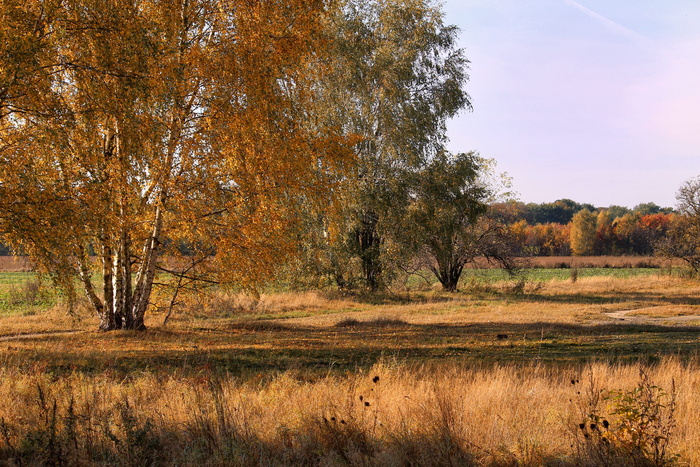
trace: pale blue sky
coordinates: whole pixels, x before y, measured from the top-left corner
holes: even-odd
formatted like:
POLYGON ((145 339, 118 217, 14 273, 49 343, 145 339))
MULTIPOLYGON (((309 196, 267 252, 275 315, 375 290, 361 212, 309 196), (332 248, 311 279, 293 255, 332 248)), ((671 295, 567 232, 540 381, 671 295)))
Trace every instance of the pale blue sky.
POLYGON ((675 193, 684 180, 700 174, 700 0, 445 0, 446 23, 461 27, 460 42, 471 62, 467 89, 473 99, 474 109, 449 123, 450 148, 454 151, 478 150, 482 156, 497 159, 499 170, 509 173, 522 202, 540 202, 566 198, 601 206, 615 204, 629 206, 652 201, 663 206, 675 206, 675 193))

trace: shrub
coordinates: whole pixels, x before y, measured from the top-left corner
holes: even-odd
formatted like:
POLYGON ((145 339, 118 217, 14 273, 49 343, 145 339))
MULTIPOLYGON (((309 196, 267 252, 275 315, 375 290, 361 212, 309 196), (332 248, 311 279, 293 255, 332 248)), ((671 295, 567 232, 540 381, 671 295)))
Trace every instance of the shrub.
POLYGON ((676 405, 675 383, 672 387, 670 394, 652 383, 647 373, 641 368, 639 384, 631 390, 602 390, 596 391, 592 384, 588 394, 588 410, 578 427, 577 434, 577 446, 582 465, 613 465, 664 466, 676 462, 680 456, 669 454, 669 440, 676 425, 674 417, 676 405), (607 403, 605 410, 601 410, 601 402, 607 403))
POLYGON ((571 280, 572 283, 576 283, 578 278, 579 272, 578 268, 573 268, 572 270, 571 268, 571 272, 570 276, 571 280))

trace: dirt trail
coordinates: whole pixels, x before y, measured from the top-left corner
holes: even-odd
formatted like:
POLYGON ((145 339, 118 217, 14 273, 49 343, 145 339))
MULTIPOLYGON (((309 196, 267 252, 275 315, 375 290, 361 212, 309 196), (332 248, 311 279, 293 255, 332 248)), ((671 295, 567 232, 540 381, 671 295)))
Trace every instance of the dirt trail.
POLYGON ((660 307, 646 307, 634 309, 603 313, 614 321, 623 321, 630 324, 682 324, 694 321, 700 321, 700 315, 667 316, 663 317, 637 316, 630 316, 631 313, 635 313, 654 310, 660 307))

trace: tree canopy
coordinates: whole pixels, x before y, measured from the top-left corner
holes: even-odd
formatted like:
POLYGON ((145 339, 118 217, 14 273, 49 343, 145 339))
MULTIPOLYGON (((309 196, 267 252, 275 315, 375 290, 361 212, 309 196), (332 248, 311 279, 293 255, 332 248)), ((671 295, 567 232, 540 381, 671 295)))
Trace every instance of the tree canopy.
POLYGON ((666 256, 680 259, 686 262, 696 273, 700 272, 700 177, 694 177, 684 182, 679 189, 676 196, 677 201, 678 215, 673 218, 666 237, 660 239, 659 252, 666 256))

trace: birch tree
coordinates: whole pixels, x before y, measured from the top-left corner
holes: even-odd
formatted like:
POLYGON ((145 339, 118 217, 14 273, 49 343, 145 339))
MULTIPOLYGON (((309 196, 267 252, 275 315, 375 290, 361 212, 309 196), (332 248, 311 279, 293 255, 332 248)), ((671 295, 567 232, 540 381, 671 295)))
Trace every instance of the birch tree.
POLYGON ((313 100, 326 47, 322 32, 328 5, 322 0, 68 0, 56 2, 32 0, 25 2, 4 1, 0 7, 2 17, 15 19, 0 26, 3 35, 17 34, 16 53, 0 57, 1 80, 0 223, 14 247, 22 249, 69 291, 76 276, 100 320, 100 330, 143 329, 157 272, 170 266, 161 260, 177 242, 187 242, 210 270, 218 271, 217 281, 249 285, 269 274, 277 256, 294 251, 288 232, 296 222, 290 206, 300 193, 318 197, 324 190, 319 174, 333 170, 349 158, 344 139, 314 118, 313 100), (101 287, 93 285, 92 250, 99 256, 101 287), (20 9, 33 15, 21 21, 20 9), (32 64, 27 75, 22 60, 32 64))

